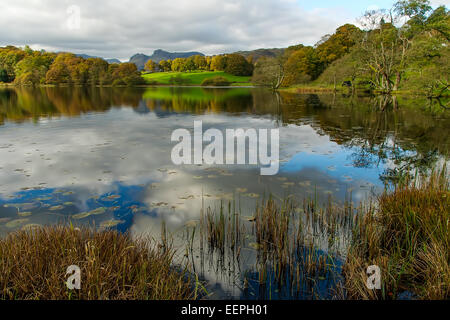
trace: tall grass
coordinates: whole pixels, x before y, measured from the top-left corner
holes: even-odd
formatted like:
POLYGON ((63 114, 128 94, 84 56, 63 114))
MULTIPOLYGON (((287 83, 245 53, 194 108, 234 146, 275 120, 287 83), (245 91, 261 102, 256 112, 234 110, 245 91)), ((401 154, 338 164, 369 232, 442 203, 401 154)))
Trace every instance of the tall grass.
POLYGON ((15 232, 0 240, 0 299, 50 299, 54 300, 77 299, 148 299, 155 300, 188 299, 196 297, 192 284, 186 273, 175 270, 172 265, 173 251, 167 244, 157 245, 149 240, 142 239, 134 240, 128 235, 113 231, 96 231, 90 228, 76 228, 60 226, 55 226, 15 232), (78 265, 81 270, 81 290, 69 290, 66 285, 67 278, 66 271, 70 265, 78 265))
POLYGON ((386 192, 377 199, 376 206, 369 209, 364 214, 359 216, 354 232, 352 245, 349 251, 344 271, 348 296, 352 299, 397 299, 406 294, 410 297, 421 299, 450 299, 450 234, 449 230, 450 212, 450 203, 449 180, 445 166, 442 170, 436 170, 427 178, 417 176, 414 180, 398 185, 392 193, 386 192), (376 265, 381 268, 382 290, 368 290, 365 284, 367 277, 365 272, 368 265, 376 265))
POLYGON ((335 270, 339 268, 336 264, 340 260, 339 253, 344 251, 344 239, 350 238, 354 212, 349 203, 342 207, 333 206, 330 200, 325 210, 320 208, 315 200, 305 201, 299 205, 288 199, 280 202, 270 198, 257 206, 253 216, 243 217, 229 206, 227 211, 221 206, 220 210, 214 211, 208 208, 200 223, 201 233, 209 247, 208 256, 228 263, 223 263, 216 269, 228 274, 232 270, 242 270, 239 259, 241 250, 255 250, 257 256, 255 264, 251 270, 244 270, 243 274, 250 275, 258 279, 251 279, 246 276, 243 280, 243 286, 246 290, 251 281, 257 281, 260 288, 255 291, 260 292, 283 291, 286 297, 307 297, 311 298, 338 297, 338 281, 339 276, 335 270), (268 284, 273 285, 274 289, 267 288, 268 284), (326 281, 325 290, 322 281, 326 281), (318 290, 320 282, 322 289, 318 290))

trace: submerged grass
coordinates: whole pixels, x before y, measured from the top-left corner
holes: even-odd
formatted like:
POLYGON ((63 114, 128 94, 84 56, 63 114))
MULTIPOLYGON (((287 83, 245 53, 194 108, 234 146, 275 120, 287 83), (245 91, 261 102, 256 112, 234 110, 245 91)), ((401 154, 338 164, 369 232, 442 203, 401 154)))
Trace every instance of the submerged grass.
POLYGON ((11 233, 5 238, 0 240, 0 299, 37 299, 41 300, 94 299, 118 299, 122 300, 135 299, 168 300, 177 299, 195 299, 196 294, 187 272, 181 272, 173 268, 172 261, 174 252, 166 242, 162 245, 143 239, 133 240, 129 235, 113 231, 97 231, 91 228, 75 228, 63 226, 43 227, 11 233), (66 271, 70 265, 78 265, 81 270, 81 290, 69 290, 66 285, 67 278, 66 271))
POLYGON ((428 178, 418 177, 411 181, 398 185, 392 193, 386 192, 380 196, 376 202, 377 206, 368 210, 364 214, 359 216, 357 225, 354 230, 353 240, 348 255, 344 271, 348 296, 352 299, 396 299, 406 297, 421 299, 450 299, 450 234, 449 230, 450 212, 450 203, 449 180, 445 166, 442 170, 435 170, 428 178), (382 290, 369 290, 366 286, 367 275, 366 270, 369 265, 378 265, 381 270, 382 290))
POLYGON ((278 292, 280 297, 287 298, 335 299, 339 297, 339 275, 333 271, 338 268, 337 263, 341 260, 340 253, 344 251, 345 240, 350 237, 354 212, 349 203, 342 207, 333 207, 330 200, 327 209, 320 209, 315 200, 304 201, 303 205, 297 205, 290 198, 280 202, 270 197, 257 206, 253 216, 243 217, 229 206, 227 211, 222 207, 216 212, 208 208, 200 223, 201 233, 209 249, 207 256, 223 262, 217 269, 229 274, 233 270, 243 271, 244 279, 240 279, 243 283, 243 292, 248 291, 250 283, 255 283, 259 287, 251 289, 259 294, 261 299, 271 299, 270 293, 278 292), (253 250, 256 256, 254 264, 250 269, 243 269, 239 259, 242 250, 253 250))

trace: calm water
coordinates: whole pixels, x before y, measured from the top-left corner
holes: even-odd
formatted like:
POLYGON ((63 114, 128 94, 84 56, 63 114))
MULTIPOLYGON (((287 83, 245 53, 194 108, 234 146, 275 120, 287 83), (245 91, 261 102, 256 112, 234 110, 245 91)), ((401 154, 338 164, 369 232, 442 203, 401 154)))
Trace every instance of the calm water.
MULTIPOLYGON (((70 220, 77 224, 94 224, 103 228, 111 227, 134 234, 148 234, 159 237, 162 220, 179 240, 176 244, 183 248, 182 230, 186 224, 191 225, 198 220, 202 206, 217 208, 221 202, 234 201, 243 215, 251 215, 257 203, 270 194, 279 200, 290 196, 298 199, 314 197, 324 202, 330 197, 340 203, 350 194, 356 203, 383 189, 385 185, 412 167, 425 170, 448 153, 450 142, 450 115, 435 101, 410 97, 386 100, 382 97, 346 97, 341 95, 277 94, 261 89, 218 89, 184 88, 124 89, 41 88, 37 89, 0 89, 0 234, 35 225, 53 224, 70 220), (193 120, 202 120, 204 128, 280 128, 280 172, 276 177, 260 176, 258 166, 203 166, 192 165, 174 166, 171 161, 171 150, 175 144, 170 141, 172 131, 178 128, 193 130, 193 120)), ((214 297, 242 297, 245 293, 239 288, 243 270, 230 272, 225 276, 211 266, 202 270, 202 277, 209 280, 214 297)), ((249 249, 243 253, 245 265, 251 265, 254 253, 249 249)), ((246 298, 258 297, 262 294, 256 290, 246 298)), ((280 291, 270 289, 275 299, 280 291)))

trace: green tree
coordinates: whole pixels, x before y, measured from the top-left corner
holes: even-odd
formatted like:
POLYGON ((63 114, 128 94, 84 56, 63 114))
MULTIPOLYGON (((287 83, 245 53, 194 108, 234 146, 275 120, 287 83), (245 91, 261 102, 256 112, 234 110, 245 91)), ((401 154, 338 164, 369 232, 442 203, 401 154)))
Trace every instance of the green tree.
POLYGON ((225 72, 237 76, 251 76, 253 72, 253 65, 247 61, 245 57, 239 54, 228 54, 226 57, 226 63, 225 72))

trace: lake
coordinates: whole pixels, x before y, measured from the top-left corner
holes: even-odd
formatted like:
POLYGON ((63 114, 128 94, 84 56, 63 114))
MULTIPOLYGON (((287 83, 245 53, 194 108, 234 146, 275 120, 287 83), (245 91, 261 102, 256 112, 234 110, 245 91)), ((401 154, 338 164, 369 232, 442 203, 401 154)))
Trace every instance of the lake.
MULTIPOLYGON (((360 95, 275 93, 261 88, 237 88, 219 89, 162 87, 154 88, 76 88, 0 88, 0 235, 22 228, 67 222, 128 231, 132 234, 160 237, 162 220, 174 238, 174 245, 180 249, 182 258, 186 244, 186 228, 197 225, 203 207, 217 210, 232 203, 243 216, 252 216, 256 206, 269 197, 280 200, 291 198, 300 201, 313 198, 322 203, 332 200, 343 204, 350 199, 356 204, 369 199, 413 169, 428 170, 434 163, 443 161, 450 147, 450 114, 438 102, 410 96, 390 97, 360 95), (261 176, 259 165, 173 165, 170 152, 176 143, 171 141, 171 133, 180 127, 193 131, 194 121, 203 121, 203 130, 214 128, 221 130, 240 128, 270 129, 278 127, 280 134, 280 170, 276 176, 261 176)), ((237 268, 200 261, 204 258, 194 252, 191 260, 203 278, 209 281, 209 290, 214 298, 308 298, 304 295, 296 296, 276 288, 242 289, 245 277, 252 278, 255 253, 251 246, 243 248, 237 268)), ((209 259, 215 261, 214 253, 209 259)))

